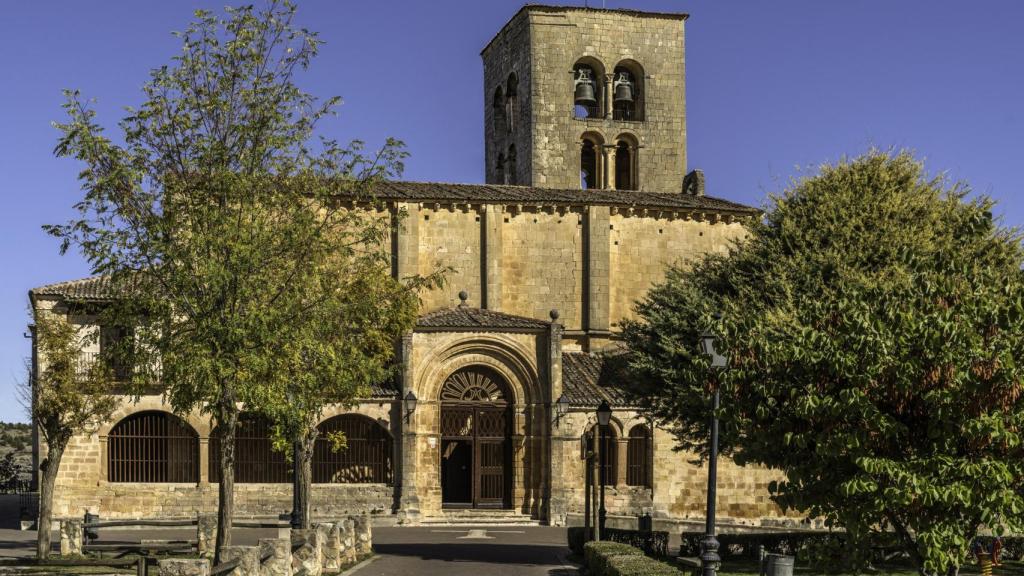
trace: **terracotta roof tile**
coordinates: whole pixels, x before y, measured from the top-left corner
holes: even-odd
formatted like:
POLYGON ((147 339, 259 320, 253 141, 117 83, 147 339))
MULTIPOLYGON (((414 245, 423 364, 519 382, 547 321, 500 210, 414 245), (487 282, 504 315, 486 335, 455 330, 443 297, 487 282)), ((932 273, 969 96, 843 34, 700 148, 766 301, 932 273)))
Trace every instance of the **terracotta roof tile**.
POLYGON ((562 356, 562 374, 563 392, 573 407, 596 407, 603 400, 607 400, 612 407, 636 406, 636 402, 630 401, 622 386, 625 373, 620 363, 615 361, 615 357, 597 355, 579 352, 565 352, 562 356))
POLYGON ((114 295, 109 280, 106 276, 93 276, 91 277, 55 283, 31 289, 29 294, 33 297, 42 296, 54 296, 70 300, 89 301, 97 301, 108 300, 114 295))
MULTIPOLYGON (((495 203, 532 205, 602 205, 644 209, 643 208, 732 214, 740 216, 753 216, 759 214, 759 209, 734 202, 709 196, 699 196, 690 194, 612 190, 555 189, 525 186, 394 181, 387 181, 376 184, 372 192, 380 200, 452 203, 495 203)), ((345 193, 340 193, 339 197, 346 197, 345 193)))
POLYGON ((503 313, 491 310, 483 309, 460 305, 455 307, 431 312, 420 317, 416 327, 423 328, 456 329, 491 329, 540 330, 547 329, 551 323, 531 318, 503 313))

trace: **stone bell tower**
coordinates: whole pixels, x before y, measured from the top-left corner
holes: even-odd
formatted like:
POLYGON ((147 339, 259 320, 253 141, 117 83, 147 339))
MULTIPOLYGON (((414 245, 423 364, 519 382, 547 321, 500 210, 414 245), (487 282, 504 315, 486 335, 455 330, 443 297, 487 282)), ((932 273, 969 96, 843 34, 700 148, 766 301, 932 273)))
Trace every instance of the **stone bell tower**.
POLYGON ((684 26, 687 14, 578 7, 528 5, 522 8, 483 49, 485 112, 486 182, 493 184, 510 184, 562 189, 595 188, 657 192, 681 192, 686 171, 686 144, 684 26))

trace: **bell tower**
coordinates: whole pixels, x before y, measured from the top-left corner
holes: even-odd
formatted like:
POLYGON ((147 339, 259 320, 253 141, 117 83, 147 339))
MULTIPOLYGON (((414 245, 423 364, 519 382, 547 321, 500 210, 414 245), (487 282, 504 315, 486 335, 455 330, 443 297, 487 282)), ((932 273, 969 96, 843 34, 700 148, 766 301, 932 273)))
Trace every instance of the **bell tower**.
POLYGON ((686 171, 686 139, 684 25, 687 14, 558 6, 525 5, 483 49, 486 182, 560 189, 610 189, 655 192, 681 192, 686 171))

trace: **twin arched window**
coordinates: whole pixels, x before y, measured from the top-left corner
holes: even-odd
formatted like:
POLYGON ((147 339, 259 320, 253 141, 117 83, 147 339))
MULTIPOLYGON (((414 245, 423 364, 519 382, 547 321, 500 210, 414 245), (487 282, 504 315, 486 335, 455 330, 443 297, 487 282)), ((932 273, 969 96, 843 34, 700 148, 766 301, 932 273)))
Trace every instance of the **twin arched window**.
POLYGON ((642 66, 634 60, 629 59, 619 62, 612 70, 612 74, 606 75, 606 70, 602 62, 592 56, 580 58, 573 67, 573 109, 575 118, 607 118, 623 121, 644 121, 645 86, 644 88, 645 73, 642 66))
POLYGON ((491 146, 495 154, 494 172, 489 182, 504 184, 516 184, 518 180, 517 176, 516 153, 515 147, 513 143, 506 144, 513 136, 516 128, 519 111, 518 100, 518 76, 513 72, 509 76, 504 84, 496 87, 492 101, 492 131, 491 146))
MULTIPOLYGON (((631 428, 624 443, 618 440, 615 429, 611 426, 602 426, 599 435, 599 461, 600 479, 605 485, 613 486, 624 480, 625 486, 652 487, 652 455, 653 447, 650 429, 645 425, 639 424, 631 428), (625 458, 624 478, 619 477, 619 466, 620 458, 625 458)), ((586 434, 586 450, 591 452, 593 445, 593 428, 586 434)))
POLYGON ((621 134, 614 142, 614 146, 605 146, 603 137, 597 132, 587 132, 582 135, 580 145, 580 189, 599 189, 608 188, 622 190, 639 190, 639 164, 638 160, 639 148, 637 140, 628 133, 621 134))
POLYGON ((630 486, 640 486, 651 487, 652 465, 652 448, 651 433, 647 426, 640 424, 633 427, 629 433, 627 451, 626 483, 630 486))

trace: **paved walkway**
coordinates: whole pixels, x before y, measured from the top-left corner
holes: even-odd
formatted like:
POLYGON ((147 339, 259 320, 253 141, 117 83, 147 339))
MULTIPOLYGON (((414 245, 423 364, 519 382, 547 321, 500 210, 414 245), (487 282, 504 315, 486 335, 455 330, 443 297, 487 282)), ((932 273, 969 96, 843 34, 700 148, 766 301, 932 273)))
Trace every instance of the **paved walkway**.
MULTIPOLYGON (((578 573, 565 559, 568 552, 565 528, 511 526, 470 528, 458 527, 374 528, 374 546, 377 557, 354 572, 353 576, 392 576, 434 575, 449 576, 495 574, 503 576, 569 576, 578 573)), ((141 538, 170 539, 194 539, 194 530, 156 529, 125 530, 102 530, 101 540, 105 543, 137 541, 141 538)), ((28 557, 34 554, 35 532, 0 528, 0 556, 28 557)), ((255 544, 259 537, 274 537, 273 530, 235 530, 233 541, 237 544, 255 544)), ((59 545, 59 533, 54 532, 54 546, 59 545)))
POLYGON ((414 575, 475 576, 486 574, 545 576, 567 576, 576 574, 577 570, 564 559, 568 551, 566 544, 566 532, 564 528, 539 527, 484 527, 478 528, 446 527, 419 527, 415 528, 374 528, 374 547, 378 556, 374 561, 357 570, 353 576, 410 576, 414 575))

